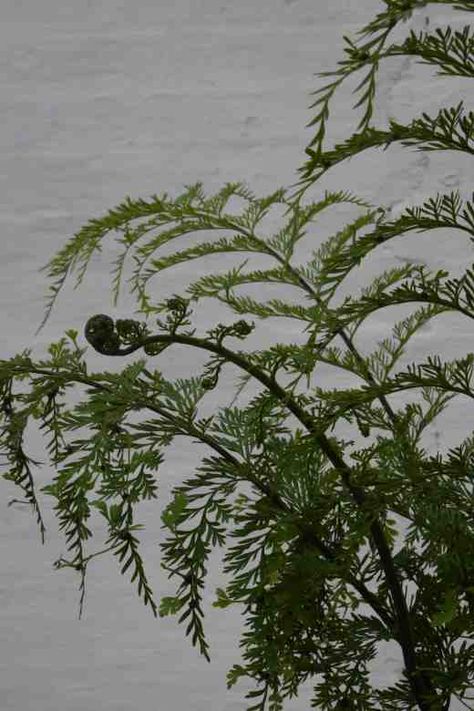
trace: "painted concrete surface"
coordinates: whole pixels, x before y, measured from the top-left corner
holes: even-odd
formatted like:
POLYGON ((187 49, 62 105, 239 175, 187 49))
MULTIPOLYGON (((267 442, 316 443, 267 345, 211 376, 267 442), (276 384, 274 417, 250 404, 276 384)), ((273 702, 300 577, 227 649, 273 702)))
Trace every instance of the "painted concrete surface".
MULTIPOLYGON (((104 311, 116 317, 133 316, 135 301, 124 289, 117 308, 111 306, 111 263, 117 252, 111 237, 79 289, 68 283, 43 331, 33 336, 43 315, 46 281, 39 269, 84 223, 120 203, 126 195, 145 198, 166 191, 173 196, 198 179, 210 193, 228 181, 244 180, 259 196, 295 182, 312 132, 305 126, 313 116, 310 93, 323 84, 314 73, 335 68, 342 55, 342 34, 354 34, 383 7, 377 0, 291 0, 272 2, 209 0, 153 1, 2 0, 0 62, 2 70, 1 189, 1 358, 9 357, 34 343, 37 358, 70 327, 81 331, 89 315, 104 311)), ((240 659, 238 645, 243 621, 238 611, 216 611, 209 605, 221 580, 218 555, 212 558, 208 589, 206 627, 211 647, 212 664, 200 657, 173 618, 154 619, 113 559, 104 558, 89 567, 84 616, 78 621, 79 581, 72 573, 53 570, 53 562, 67 551, 47 496, 41 500, 48 528, 46 545, 42 547, 31 511, 7 502, 19 493, 5 481, 0 512, 1 577, 0 582, 0 708, 4 711, 127 711, 136 707, 146 711, 244 711, 245 684, 226 690, 225 672, 240 659)), ((306 197, 315 200, 327 189, 346 189, 398 211, 437 193, 457 188, 469 198, 469 159, 465 154, 423 153, 394 146, 386 151, 371 151, 332 170, 306 197)), ((473 96, 469 80, 436 77, 433 70, 405 58, 391 60, 382 67, 377 94, 376 124, 383 126, 390 116, 405 121, 423 111, 431 113, 473 96)), ((406 235, 373 255, 341 289, 340 298, 390 266, 413 258, 459 276, 473 251, 467 235, 441 231, 406 235)), ((159 479, 160 501, 141 506, 141 520, 147 527, 141 538, 147 572, 157 600, 175 589, 159 566, 160 514, 173 486, 191 473, 205 449, 183 438, 168 448, 159 479)), ((460 315, 438 317, 417 338, 402 364, 436 353, 449 360, 472 350, 472 328, 460 315)), ((424 446, 444 452, 472 432, 472 404, 458 398, 426 434, 424 446)), ((187 286, 200 275, 240 264, 240 254, 197 261, 164 274, 155 285, 160 299, 187 286)), ((353 111, 355 80, 334 100, 327 145, 354 131, 361 116, 353 111)), ((441 6, 420 9, 393 37, 394 42, 412 29, 469 23, 469 15, 441 6)), ((302 330, 289 320, 262 321, 246 343, 250 347, 305 340, 302 330)), ((207 359, 179 346, 159 363, 166 378, 197 375, 207 359)), ((309 260, 316 241, 342 227, 355 211, 341 208, 322 217, 297 254, 297 264, 309 260)), ((383 687, 396 681, 402 661, 397 647, 387 645, 371 670, 371 681, 383 687)), ((367 353, 409 309, 395 309, 368 322, 360 349, 367 353)), ((233 315, 209 299, 195 311, 194 323, 200 332, 233 315)), ((231 401, 238 375, 234 371, 206 401, 202 416, 231 401)), ((38 487, 51 477, 39 431, 31 431, 30 455, 46 462, 37 474, 38 487)), ((88 360, 92 369, 119 370, 124 366, 91 352, 88 360)), ((286 705, 290 711, 309 709, 310 687, 286 705)), ((281 215, 274 213, 266 223, 267 234, 278 228, 281 215)), ((342 386, 348 381, 328 371, 323 374, 342 386)), ((185 245, 197 244, 202 236, 194 236, 185 245)), ((99 526, 96 548, 102 544, 99 526)))

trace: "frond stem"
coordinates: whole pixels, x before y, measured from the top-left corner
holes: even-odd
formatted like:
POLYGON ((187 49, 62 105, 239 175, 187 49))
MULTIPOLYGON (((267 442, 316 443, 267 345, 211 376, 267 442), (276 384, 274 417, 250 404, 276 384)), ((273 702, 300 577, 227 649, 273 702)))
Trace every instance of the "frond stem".
MULTIPOLYGON (((251 374, 279 398, 314 437, 319 447, 340 474, 347 489, 361 509, 367 509, 369 502, 363 489, 351 481, 351 470, 336 447, 316 426, 312 418, 279 384, 242 356, 224 347, 195 337, 175 333, 150 336, 124 349, 118 349, 109 355, 127 355, 144 346, 159 343, 169 344, 176 343, 193 346, 216 353, 251 374)), ((417 657, 409 612, 403 592, 383 530, 378 520, 374 518, 370 524, 370 531, 381 561, 394 606, 397 620, 395 636, 402 649, 405 665, 413 692, 421 711, 432 711, 427 698, 437 698, 432 682, 424 670, 418 668, 417 657)))

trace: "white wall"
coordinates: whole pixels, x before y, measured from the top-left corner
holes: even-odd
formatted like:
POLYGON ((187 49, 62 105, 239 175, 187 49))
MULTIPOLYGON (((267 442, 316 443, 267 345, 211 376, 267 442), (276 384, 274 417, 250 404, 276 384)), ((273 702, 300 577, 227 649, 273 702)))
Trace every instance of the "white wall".
MULTIPOLYGON (((144 198, 167 191, 171 196, 199 179, 210 192, 231 180, 244 180, 259 195, 295 182, 313 129, 303 128, 313 116, 309 92, 322 85, 315 72, 333 69, 342 57, 342 34, 353 34, 383 8, 377 0, 279 0, 275 2, 208 0, 121 0, 2 0, 0 30, 0 60, 2 72, 0 295, 2 338, 0 354, 5 359, 34 343, 37 357, 69 327, 81 331, 88 316, 99 311, 130 317, 136 305, 126 292, 115 309, 111 305, 110 268, 115 252, 111 238, 77 292, 67 285, 45 328, 33 337, 43 315, 46 280, 38 270, 84 223, 118 204, 127 195, 144 198)), ((85 613, 78 621, 79 579, 66 571, 53 571, 52 563, 67 551, 48 498, 41 499, 48 527, 47 545, 42 547, 32 512, 18 504, 6 506, 19 491, 5 481, 0 515, 1 577, 0 589, 0 706, 3 711, 163 710, 243 711, 245 683, 226 691, 224 674, 239 659, 240 616, 211 609, 206 619, 212 659, 210 666, 193 648, 174 618, 154 619, 113 559, 105 558, 89 566, 85 613)), ((330 171, 306 197, 314 200, 328 188, 346 189, 395 209, 456 187, 469 198, 469 156, 444 152, 427 154, 394 146, 386 151, 370 151, 330 171)), ((383 126, 389 116, 405 121, 425 110, 431 114, 464 98, 469 109, 469 80, 435 77, 434 70, 404 57, 383 64, 377 94, 376 124, 383 126)), ((467 235, 438 230, 424 236, 411 233, 379 251, 345 288, 364 285, 364 279, 410 257, 460 275, 473 252, 467 235)), ((160 504, 143 506, 143 553, 156 600, 175 589, 159 568, 160 512, 173 485, 190 475, 203 448, 183 439, 171 447, 160 480, 160 504)), ((404 363, 433 352, 450 359, 472 350, 472 325, 459 316, 438 317, 419 340, 404 363)), ((472 430, 472 405, 460 398, 430 431, 424 444, 444 450, 461 442, 472 430)), ((157 286, 161 299, 195 279, 196 269, 206 273, 241 263, 239 256, 203 261, 163 275, 157 286)), ((327 140, 340 140, 354 130, 361 116, 353 111, 355 79, 334 101, 327 140)), ((396 32, 393 39, 427 26, 467 24, 468 15, 440 6, 418 10, 411 21, 396 32)), ((178 347, 172 357, 162 356, 163 373, 171 379, 197 373, 206 359, 178 347)), ((309 258, 315 241, 341 227, 349 212, 334 210, 305 240, 297 259, 309 258)), ((373 671, 373 681, 383 685, 395 679, 401 660, 397 649, 387 646, 373 671)), ((260 324, 260 343, 297 340, 301 329, 278 320, 260 324)), ((386 327, 410 310, 405 310, 370 321, 366 348, 390 334, 386 327)), ((210 300, 196 314, 196 326, 210 328, 226 313, 210 300)), ((89 360, 93 369, 120 369, 124 365, 91 353, 89 360)), ((209 400, 208 411, 229 401, 234 388, 231 377, 224 395, 209 400)), ((301 699, 288 702, 289 711, 308 709, 309 690, 301 699)), ((40 487, 53 473, 46 463, 36 476, 40 487)), ((42 450, 38 433, 32 431, 30 455, 42 450)), ((210 600, 218 577, 217 559, 211 570, 210 600)), ((278 226, 278 215, 268 221, 268 228, 278 226)))

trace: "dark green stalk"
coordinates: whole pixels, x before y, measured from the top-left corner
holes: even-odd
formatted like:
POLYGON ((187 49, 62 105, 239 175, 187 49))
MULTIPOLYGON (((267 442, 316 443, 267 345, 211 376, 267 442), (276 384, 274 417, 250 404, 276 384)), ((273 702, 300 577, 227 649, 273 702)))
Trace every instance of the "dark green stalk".
MULTIPOLYGON (((274 490, 254 476, 250 470, 220 444, 210 435, 201 431, 190 423, 187 423, 187 434, 195 436, 218 453, 238 470, 243 470, 245 478, 264 494, 269 497, 276 506, 285 513, 289 513, 289 508, 274 490)), ((347 580, 379 616, 389 630, 394 632, 394 623, 390 614, 374 593, 373 594, 364 584, 349 572, 345 575, 347 580)), ((52 373, 47 370, 35 367, 30 367, 27 372, 32 375, 44 375, 50 378, 57 378, 61 380, 67 377, 70 382, 77 382, 110 393, 112 389, 85 376, 73 376, 69 373, 57 372, 52 373)), ((306 542, 320 551, 329 560, 333 561, 337 559, 337 553, 314 533, 310 528, 296 524, 301 530, 306 542)), ((151 404, 149 400, 135 400, 137 405, 150 410, 173 422, 174 418, 164 409, 157 405, 151 404)))
MULTIPOLYGON (((234 363, 251 374, 279 398, 313 436, 319 447, 339 472, 346 487, 357 504, 363 509, 367 503, 367 498, 363 489, 351 481, 351 471, 340 454, 324 433, 316 428, 311 417, 274 379, 268 376, 242 356, 220 345, 214 344, 202 339, 175 333, 171 335, 164 334, 146 337, 139 342, 123 349, 119 348, 107 355, 127 355, 142 347, 158 343, 168 344, 179 343, 204 349, 215 353, 234 363)), ((429 677, 425 672, 419 670, 409 613, 403 592, 385 536, 378 520, 373 520, 370 525, 371 535, 376 546, 391 594, 396 616, 396 638, 401 647, 411 688, 421 711, 435 711, 437 707, 433 707, 429 699, 437 700, 437 695, 429 677)))

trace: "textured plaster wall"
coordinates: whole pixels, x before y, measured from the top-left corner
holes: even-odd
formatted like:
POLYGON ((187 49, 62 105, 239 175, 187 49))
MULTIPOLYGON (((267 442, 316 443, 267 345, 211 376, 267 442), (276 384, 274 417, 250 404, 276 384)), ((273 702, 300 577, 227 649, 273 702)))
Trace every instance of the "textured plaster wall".
MULTIPOLYGON (((352 34, 383 7, 377 0, 275 0, 228 2, 224 0, 120 0, 2 0, 0 29, 1 103, 2 107, 0 189, 1 252, 0 269, 2 359, 34 344, 37 357, 69 327, 81 331, 88 316, 102 310, 114 316, 132 316, 136 304, 125 289, 115 310, 110 301, 110 265, 117 252, 110 238, 77 292, 67 284, 44 330, 33 336, 43 314, 46 283, 40 268, 89 218, 100 216, 128 196, 144 198, 167 191, 171 196, 199 179, 210 192, 231 180, 244 180, 259 196, 295 182, 312 129, 304 128, 313 116, 309 92, 322 85, 314 73, 335 68, 342 55, 342 34, 352 34)), ((0 694, 2 711, 126 711, 130 710, 243 711, 245 683, 226 691, 225 672, 240 659, 238 647, 242 621, 238 613, 210 609, 206 620, 213 664, 201 659, 173 618, 154 619, 114 560, 104 558, 89 567, 84 616, 77 620, 79 579, 67 571, 53 571, 53 561, 68 552, 47 496, 42 499, 48 529, 46 546, 42 547, 32 512, 17 504, 7 507, 8 500, 19 493, 5 481, 0 512, 0 694)), ((431 195, 457 188, 469 198, 469 159, 465 154, 421 153, 395 146, 384 152, 373 150, 330 171, 306 199, 317 199, 327 188, 346 189, 398 211, 431 195)), ((384 63, 378 84, 376 122, 383 126, 390 116, 402 121, 425 111, 431 113, 464 100, 469 109, 472 90, 468 80, 435 77, 433 69, 403 58, 384 63)), ((388 267, 412 258, 459 275, 473 252, 467 235, 439 230, 425 235, 410 234, 377 251, 343 287, 340 298, 388 267)), ((183 438, 170 447, 160 475, 160 501, 142 506, 144 560, 156 598, 173 592, 174 585, 159 568, 160 513, 172 487, 191 473, 205 449, 183 438)), ((473 349, 472 328, 460 315, 438 317, 418 336, 403 363, 437 352, 450 359, 473 349)), ((472 430, 472 405, 461 397, 426 435, 425 446, 443 451, 461 442, 472 430)), ((240 264, 242 256, 221 255, 170 270, 155 283, 160 300, 203 274, 240 264)), ((361 117, 352 110, 357 77, 335 98, 327 143, 349 136, 361 117)), ((305 340, 301 328, 288 319, 263 320, 246 344, 250 347, 305 340)), ((403 38, 410 27, 461 26, 469 21, 468 15, 441 6, 421 9, 392 38, 403 38)), ((297 253, 297 264, 306 261, 319 241, 344 225, 355 211, 341 207, 324 216, 305 239, 297 253)), ((198 374, 207 357, 178 346, 159 364, 167 378, 198 374)), ((369 321, 359 348, 367 352, 408 309, 391 309, 369 321)), ((373 682, 385 686, 396 679, 402 662, 397 647, 387 645, 372 670, 373 682)), ((195 324, 201 332, 232 314, 209 299, 196 312, 195 324)), ((231 401, 237 374, 235 369, 206 401, 203 416, 231 401)), ((30 453, 46 463, 37 473, 38 487, 52 477, 39 433, 32 430, 30 453)), ((120 370, 124 364, 89 353, 90 369, 120 370)), ((209 607, 219 580, 218 557, 213 557, 207 603, 209 607)), ((290 711, 308 709, 309 689, 287 704, 290 711)), ((267 234, 280 225, 277 210, 266 222, 267 234)), ((266 297, 295 295, 282 289, 267 288, 266 297)), ((345 386, 348 380, 328 371, 324 375, 345 386)), ((199 243, 203 236, 183 238, 182 246, 199 243)))

